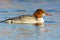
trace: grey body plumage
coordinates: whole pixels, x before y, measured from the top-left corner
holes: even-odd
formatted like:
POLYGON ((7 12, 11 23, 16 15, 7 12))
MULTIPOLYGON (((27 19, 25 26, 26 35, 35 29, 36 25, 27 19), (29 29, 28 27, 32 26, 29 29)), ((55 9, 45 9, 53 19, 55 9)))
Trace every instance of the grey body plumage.
MULTIPOLYGON (((24 15, 20 16, 7 19, 3 21, 0 21, 0 23, 4 22, 5 23, 14 23, 19 22, 20 23, 20 21, 25 21, 26 19, 30 19, 31 20, 30 18, 34 19, 32 18, 36 19, 37 18, 30 16, 32 15, 24 15)), ((24 22, 21 22, 22 23, 24 22)))

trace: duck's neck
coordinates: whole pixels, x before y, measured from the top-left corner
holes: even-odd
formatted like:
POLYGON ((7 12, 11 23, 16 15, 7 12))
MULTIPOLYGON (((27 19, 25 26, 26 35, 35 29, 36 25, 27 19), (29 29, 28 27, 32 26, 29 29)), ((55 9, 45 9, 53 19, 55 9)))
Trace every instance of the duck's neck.
POLYGON ((35 16, 37 18, 42 18, 42 15, 38 14, 39 13, 34 13, 33 16, 35 16))
POLYGON ((42 15, 33 14, 32 16, 36 17, 37 18, 42 18, 42 15))
POLYGON ((38 18, 39 23, 40 22, 43 22, 44 24, 44 19, 42 18, 38 18))

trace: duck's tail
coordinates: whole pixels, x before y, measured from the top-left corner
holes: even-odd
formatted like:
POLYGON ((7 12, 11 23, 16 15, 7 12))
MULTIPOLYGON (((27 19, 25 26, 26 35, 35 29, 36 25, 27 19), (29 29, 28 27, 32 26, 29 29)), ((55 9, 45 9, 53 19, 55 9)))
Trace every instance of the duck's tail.
POLYGON ((0 21, 0 23, 5 23, 5 21, 0 21))

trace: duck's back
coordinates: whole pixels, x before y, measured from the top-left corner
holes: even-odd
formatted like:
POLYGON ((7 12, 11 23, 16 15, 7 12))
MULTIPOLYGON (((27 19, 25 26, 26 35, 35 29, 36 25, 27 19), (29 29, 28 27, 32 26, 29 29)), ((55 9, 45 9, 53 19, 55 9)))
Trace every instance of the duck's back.
POLYGON ((10 18, 3 21, 1 22, 12 23, 36 23, 36 18, 34 16, 28 15, 22 15, 22 16, 10 18))
POLYGON ((21 15, 23 16, 19 16, 18 21, 20 20, 21 23, 36 23, 36 19, 37 20, 34 16, 28 15, 21 15))

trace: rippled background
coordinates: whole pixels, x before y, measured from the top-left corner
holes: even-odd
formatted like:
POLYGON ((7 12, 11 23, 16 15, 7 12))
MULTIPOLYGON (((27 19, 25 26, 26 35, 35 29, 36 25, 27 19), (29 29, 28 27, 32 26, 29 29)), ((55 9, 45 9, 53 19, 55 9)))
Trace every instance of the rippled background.
POLYGON ((51 16, 44 16, 45 23, 41 26, 37 26, 29 24, 10 24, 4 23, 0 23, 0 40, 60 40, 60 0, 0 0, 0 21, 13 17, 16 17, 22 15, 28 15, 29 14, 30 15, 34 13, 36 9, 40 9, 39 8, 43 9, 47 12, 53 15, 51 16))

